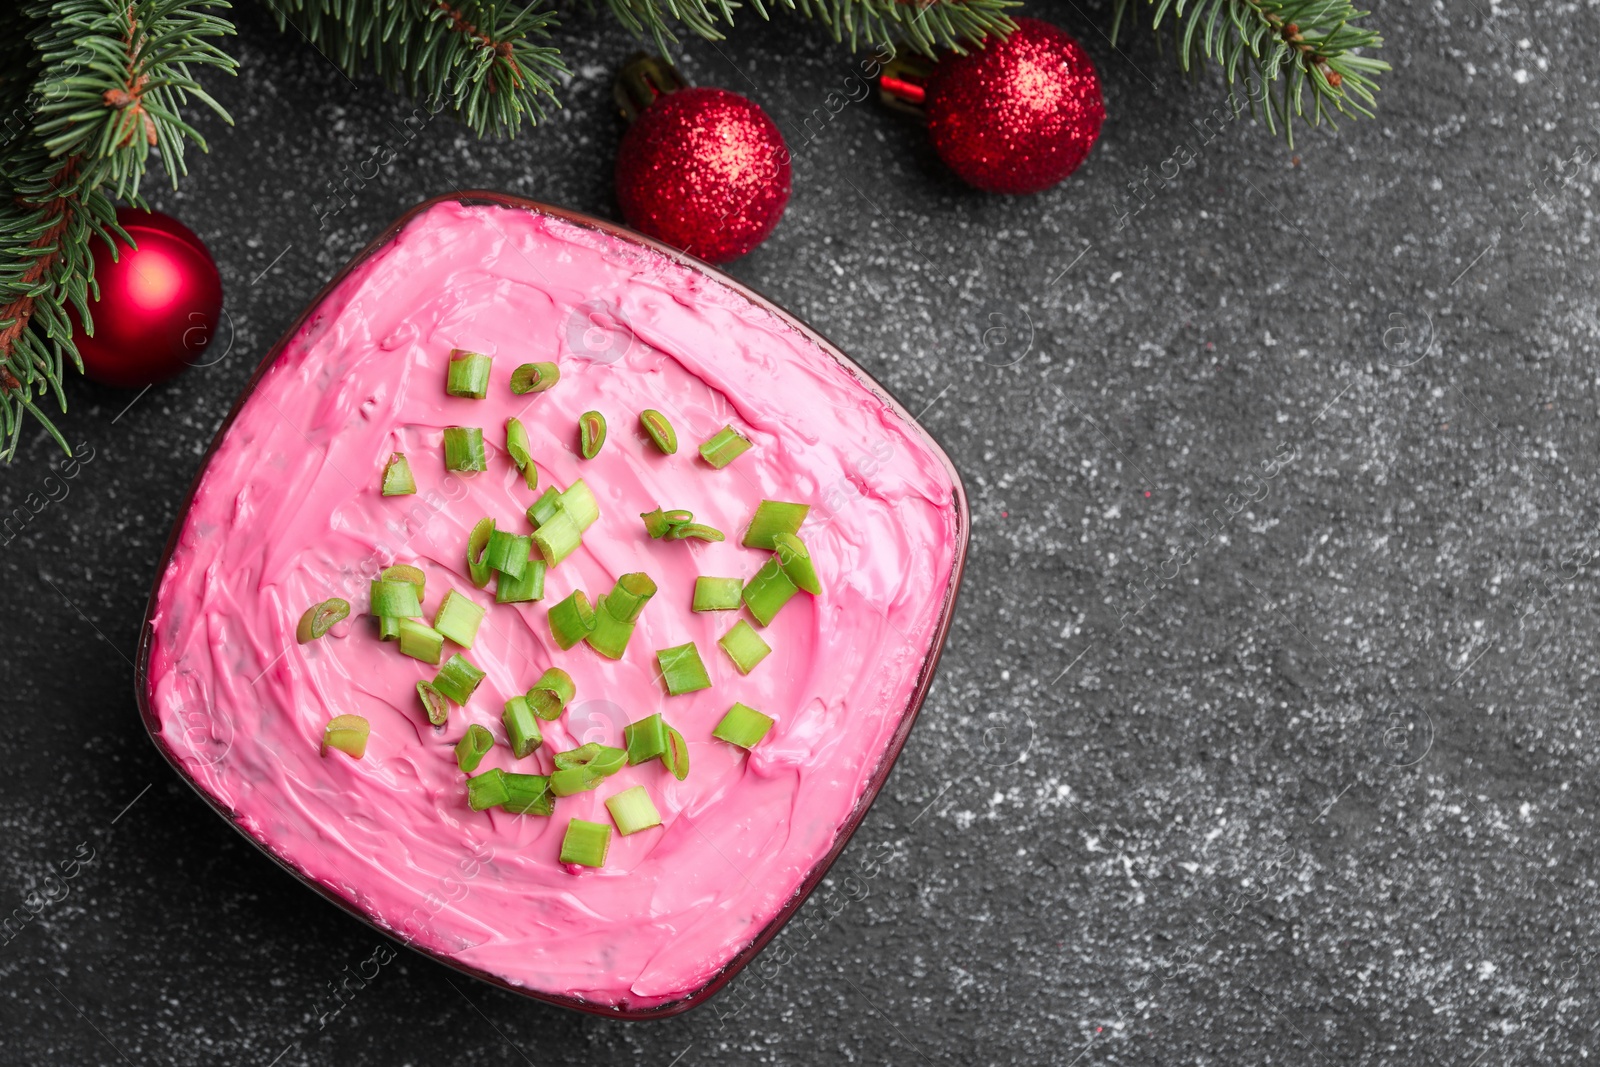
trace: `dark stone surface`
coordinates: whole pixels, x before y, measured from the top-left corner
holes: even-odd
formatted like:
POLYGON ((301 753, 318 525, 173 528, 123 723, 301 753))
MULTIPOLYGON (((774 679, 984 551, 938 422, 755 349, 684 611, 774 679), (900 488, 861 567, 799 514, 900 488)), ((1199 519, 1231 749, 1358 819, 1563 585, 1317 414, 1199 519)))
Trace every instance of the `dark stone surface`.
MULTIPOLYGON (((4 552, 6 729, 0 732, 0 904, 8 912, 83 844, 96 858, 0 954, 0 1059, 7 1063, 340 1064, 540 1063, 1475 1064, 1581 1062, 1596 1024, 1594 752, 1596 447, 1595 77, 1600 8, 1468 1, 1382 11, 1392 64, 1378 119, 1283 146, 1252 121, 1234 122, 1203 147, 1189 126, 1222 98, 1213 77, 1192 89, 1142 34, 1111 49, 1108 10, 1045 2, 1030 9, 1078 34, 1102 71, 1110 118, 1097 151, 1064 187, 1024 200, 976 195, 939 170, 915 131, 873 103, 851 104, 802 147, 801 123, 854 62, 818 28, 786 16, 686 50, 690 77, 748 93, 772 111, 796 147, 794 200, 776 236, 732 271, 832 336, 923 418, 966 475, 975 513, 971 568, 941 674, 897 770, 835 874, 874 869, 865 897, 828 921, 814 900, 774 945, 790 958, 769 981, 748 972, 708 1007, 667 1023, 623 1025, 532 1004, 404 954, 322 1030, 315 1015, 327 983, 368 957, 379 938, 277 869, 214 816, 159 759, 136 717, 129 662, 158 554, 201 452, 259 357, 334 270, 414 201, 458 187, 494 187, 605 216, 619 124, 608 105, 609 78, 632 45, 605 17, 576 14, 560 38, 577 76, 551 124, 512 143, 482 143, 441 118, 322 232, 312 211, 328 180, 370 155, 409 106, 368 78, 352 85, 299 39, 277 36, 257 8, 241 9, 240 77, 216 86, 238 125, 202 124, 212 143, 179 193, 148 191, 203 236, 220 263, 237 336, 229 357, 138 398, 74 382, 64 430, 96 456, 4 552), (1186 141, 1200 153, 1122 227, 1123 189, 1186 141), (1575 179, 1532 188, 1582 150, 1575 179)), ((40 435, 0 477, 5 512, 40 486, 54 457, 40 435)))

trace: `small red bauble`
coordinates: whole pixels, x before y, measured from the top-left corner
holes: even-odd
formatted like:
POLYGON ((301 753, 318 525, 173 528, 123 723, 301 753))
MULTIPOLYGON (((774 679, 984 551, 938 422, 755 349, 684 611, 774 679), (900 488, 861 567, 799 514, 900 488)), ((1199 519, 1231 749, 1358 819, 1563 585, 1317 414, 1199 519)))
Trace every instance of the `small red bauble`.
POLYGON ((748 254, 774 230, 792 191, 790 157, 780 131, 760 107, 738 94, 715 88, 691 87, 665 93, 640 112, 622 139, 616 170, 616 192, 623 215, 632 228, 714 264, 748 254))
POLYGON ((88 336, 74 313, 74 338, 88 377, 105 385, 136 389, 170 378, 198 359, 215 333, 221 312, 222 290, 218 269, 204 244, 189 228, 167 215, 119 207, 116 220, 137 244, 136 249, 119 244, 116 260, 108 243, 95 239, 92 251, 99 299, 89 305, 94 333, 88 336))
POLYGON ((985 191, 1015 194, 1039 192, 1062 181, 1078 167, 1097 140, 1105 114, 1099 80, 1089 56, 1072 36, 1045 22, 1021 16, 1013 34, 969 55, 950 54, 940 59, 927 82, 925 105, 930 139, 941 158, 966 182, 985 191))

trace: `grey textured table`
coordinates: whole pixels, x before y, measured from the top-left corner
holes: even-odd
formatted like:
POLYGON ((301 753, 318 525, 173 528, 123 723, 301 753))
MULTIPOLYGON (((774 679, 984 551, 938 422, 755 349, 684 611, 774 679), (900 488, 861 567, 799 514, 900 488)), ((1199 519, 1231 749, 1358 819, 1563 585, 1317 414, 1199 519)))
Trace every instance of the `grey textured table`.
MULTIPOLYGON (((138 398, 76 382, 64 430, 95 456, 4 551, 6 729, 0 733, 0 911, 8 912, 64 862, 93 853, 60 899, 0 951, 0 1060, 8 1063, 343 1064, 541 1063, 1476 1064, 1581 1062, 1595 1026, 1596 734, 1585 707, 1595 670, 1597 284, 1594 204, 1599 8, 1453 0, 1380 12, 1392 64, 1379 118, 1285 147, 1249 120, 1192 131, 1222 95, 1211 79, 1192 92, 1143 34, 1110 48, 1108 5, 1038 4, 1030 10, 1078 34, 1101 70, 1110 118, 1087 165, 1061 188, 1023 200, 976 195, 941 171, 917 132, 871 102, 850 105, 801 148, 797 129, 853 64, 818 28, 785 18, 686 49, 690 78, 747 92, 770 110, 796 146, 794 199, 775 237, 732 271, 837 340, 924 420, 965 474, 973 505, 972 563, 940 675, 896 772, 835 872, 866 871, 866 895, 832 916, 813 900, 773 946, 787 961, 741 977, 706 1008, 661 1024, 621 1024, 532 1004, 404 952, 324 1026, 329 986, 369 957, 381 939, 292 880, 219 821, 161 761, 138 723, 128 661, 163 540, 205 445, 259 358, 327 278, 389 220, 423 197, 461 187, 490 187, 609 215, 611 163, 620 134, 608 82, 632 43, 605 18, 575 14, 561 38, 577 76, 550 124, 511 143, 479 142, 441 117, 320 231, 313 207, 411 108, 370 79, 352 85, 298 38, 277 36, 254 4, 240 9, 240 77, 216 85, 238 126, 204 125, 213 145, 177 195, 150 183, 154 205, 182 217, 215 252, 237 334, 229 357, 138 398), (1186 169, 1161 165, 1188 141, 1199 159, 1186 169)), ((51 450, 39 435, 0 480, 5 513, 40 487, 51 450)))

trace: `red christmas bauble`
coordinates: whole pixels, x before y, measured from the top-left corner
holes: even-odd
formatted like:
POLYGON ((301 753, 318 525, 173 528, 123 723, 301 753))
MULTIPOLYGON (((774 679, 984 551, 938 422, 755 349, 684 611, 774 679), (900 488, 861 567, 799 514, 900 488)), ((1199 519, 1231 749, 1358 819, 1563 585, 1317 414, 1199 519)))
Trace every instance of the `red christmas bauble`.
POLYGON ((219 272, 207 248, 193 232, 169 215, 119 207, 116 220, 137 244, 135 249, 119 242, 115 260, 108 243, 95 239, 92 251, 99 298, 90 305, 93 335, 88 335, 74 313, 74 338, 88 377, 108 386, 137 389, 170 378, 198 359, 215 334, 223 302, 219 272))
POLYGON ((791 191, 790 157, 780 130, 759 106, 738 94, 716 88, 692 87, 665 93, 640 112, 622 139, 616 170, 616 191, 622 213, 630 226, 669 245, 713 263, 725 262, 749 253, 774 230, 784 210, 791 191))
POLYGON ((1105 114, 1099 80, 1090 58, 1074 38, 1050 24, 1021 16, 1012 34, 968 55, 949 54, 939 60, 927 82, 925 105, 930 139, 941 158, 967 183, 986 191, 1015 194, 1038 192, 1061 182, 1079 166, 1097 140, 1105 114))

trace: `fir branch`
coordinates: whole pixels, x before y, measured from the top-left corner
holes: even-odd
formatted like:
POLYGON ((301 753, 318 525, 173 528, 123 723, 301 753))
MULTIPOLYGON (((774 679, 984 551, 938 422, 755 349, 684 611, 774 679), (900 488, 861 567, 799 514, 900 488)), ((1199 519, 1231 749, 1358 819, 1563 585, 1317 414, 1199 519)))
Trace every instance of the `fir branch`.
POLYGON ((308 41, 351 77, 369 63, 390 87, 430 102, 447 102, 478 135, 515 132, 525 118, 531 126, 545 118, 545 103, 560 107, 554 94, 555 82, 569 74, 556 48, 543 44, 558 21, 554 13, 517 0, 370 0, 366 4, 342 0, 262 0, 275 16, 281 29, 293 25, 308 41))
MULTIPOLYGON (((1337 129, 1333 114, 1372 117, 1378 75, 1391 69, 1387 63, 1357 53, 1362 49, 1381 49, 1384 40, 1376 31, 1354 24, 1371 12, 1356 10, 1349 0, 1147 0, 1154 8, 1150 26, 1158 33, 1169 14, 1180 67, 1190 72, 1202 58, 1220 66, 1228 83, 1230 104, 1238 110, 1241 87, 1253 114, 1259 110, 1274 134, 1281 124, 1289 145, 1293 147, 1293 120, 1298 117, 1311 127, 1325 122, 1337 129)), ((1135 0, 1116 0, 1111 41, 1115 42, 1123 18, 1135 0)))
POLYGON ((94 292, 92 239, 128 238, 116 224, 112 194, 137 203, 152 147, 158 151, 174 185, 183 170, 184 141, 204 142, 178 111, 193 97, 231 121, 190 75, 191 64, 233 71, 234 62, 205 39, 232 33, 232 25, 208 11, 228 7, 224 0, 58 0, 24 8, 36 75, 17 109, 26 111, 27 128, 7 129, 0 166, 0 460, 13 457, 26 416, 33 415, 68 453, 70 449, 35 401, 50 392, 61 411, 66 410, 62 379, 68 358, 81 371, 81 361, 72 340, 71 308, 92 333, 89 303, 94 292))

